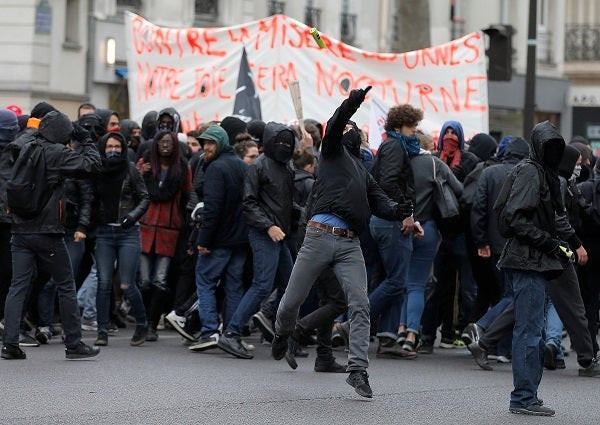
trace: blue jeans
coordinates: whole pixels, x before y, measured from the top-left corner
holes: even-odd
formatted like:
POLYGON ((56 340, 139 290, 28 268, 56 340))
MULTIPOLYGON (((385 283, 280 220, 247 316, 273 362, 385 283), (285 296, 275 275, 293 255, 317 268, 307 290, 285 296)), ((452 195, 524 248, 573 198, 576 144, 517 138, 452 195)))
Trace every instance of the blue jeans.
POLYGON ((556 309, 549 296, 546 297, 546 311, 545 340, 545 344, 553 344, 557 350, 556 359, 564 359, 564 354, 561 347, 562 341, 562 336, 563 324, 558 314, 556 309))
MULTIPOLYGON (((37 299, 39 320, 38 324, 39 327, 49 326, 53 320, 54 312, 54 302, 57 292, 56 282, 51 278, 44 286, 40 292, 37 299)), ((74 242, 74 231, 66 234, 64 238, 70 260, 73 276, 77 276, 82 258, 85 252, 85 242, 74 242)))
POLYGON ((253 282, 242 298, 225 331, 235 335, 240 335, 243 328, 251 317, 258 309, 262 301, 271 294, 274 281, 282 294, 287 285, 293 265, 291 254, 285 242, 273 242, 266 232, 249 227, 249 240, 253 255, 253 282))
POLYGON ((198 297, 198 311, 202 325, 201 337, 206 338, 218 332, 219 322, 216 299, 216 291, 219 281, 225 285, 225 305, 223 317, 223 325, 226 329, 243 296, 243 273, 246 256, 245 247, 236 248, 219 248, 213 249, 208 256, 198 255, 196 267, 196 281, 198 297))
POLYGON ((89 273, 79 290, 77 296, 79 306, 83 309, 82 318, 89 320, 95 320, 97 316, 96 311, 96 298, 98 283, 97 268, 95 254, 92 254, 93 263, 89 273))
POLYGON ((524 408, 537 403, 537 391, 542 377, 543 369, 544 339, 543 340, 545 303, 546 295, 545 290, 546 280, 541 273, 510 269, 505 269, 506 277, 511 284, 514 292, 515 322, 513 331, 512 354, 512 365, 514 389, 511 394, 510 407, 520 407, 524 408))
POLYGON ((129 229, 124 230, 119 227, 104 225, 99 228, 95 249, 98 274, 98 288, 96 300, 97 306, 98 332, 107 332, 110 322, 110 299, 115 267, 117 260, 122 289, 131 303, 137 326, 146 326, 146 313, 141 295, 136 283, 136 276, 141 250, 141 240, 138 226, 134 226, 129 229))
POLYGON ((374 319, 381 315, 379 330, 379 335, 396 338, 400 318, 399 308, 402 304, 402 296, 406 289, 411 255, 413 248, 413 242, 412 235, 405 235, 400 231, 402 222, 390 221, 372 215, 370 223, 371 234, 377 245, 383 264, 386 273, 386 277, 369 296, 370 308, 370 318, 374 319))
POLYGON ((422 239, 413 238, 413 250, 410 259, 410 264, 405 296, 403 297, 403 301, 400 318, 400 325, 405 325, 408 331, 419 335, 421 317, 424 309, 425 297, 424 298, 425 286, 432 272, 433 263, 438 249, 440 238, 436 222, 432 219, 421 224, 425 233, 422 239))
POLYGON ((146 289, 153 285, 162 290, 167 290, 167 280, 171 257, 163 256, 152 253, 150 254, 142 253, 140 257, 140 272, 142 283, 142 288, 146 289))

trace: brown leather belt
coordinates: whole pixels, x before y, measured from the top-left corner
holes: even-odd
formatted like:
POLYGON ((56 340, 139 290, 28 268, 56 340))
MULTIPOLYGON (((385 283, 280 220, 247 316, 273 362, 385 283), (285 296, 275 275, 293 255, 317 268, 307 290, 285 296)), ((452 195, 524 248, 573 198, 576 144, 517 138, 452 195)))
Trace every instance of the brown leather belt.
POLYGON ((330 225, 310 220, 312 221, 308 221, 308 226, 324 230, 325 231, 334 235, 339 236, 351 238, 358 237, 357 233, 351 230, 346 229, 338 227, 328 226, 330 225))

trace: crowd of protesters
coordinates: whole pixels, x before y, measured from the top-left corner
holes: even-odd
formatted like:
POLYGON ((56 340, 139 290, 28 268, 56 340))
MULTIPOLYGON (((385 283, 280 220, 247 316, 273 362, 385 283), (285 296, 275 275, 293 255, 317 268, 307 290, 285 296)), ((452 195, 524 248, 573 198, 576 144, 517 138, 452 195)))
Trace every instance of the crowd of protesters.
POLYGON ((0 111, 0 316, 4 359, 25 359, 23 348, 63 339, 68 359, 96 356, 100 346, 110 346, 110 335, 131 330, 131 346, 157 341, 164 326, 174 328, 191 351, 221 350, 240 359, 253 359, 253 346, 243 339, 255 331, 272 346, 272 355, 293 367, 316 344, 315 372, 350 373, 349 382, 364 397, 372 397, 367 374, 369 341, 377 344, 376 357, 411 360, 439 349, 469 349, 480 368, 493 370, 492 362, 512 363, 516 389, 511 396, 511 412, 543 415, 552 413, 536 396, 543 369, 562 369, 569 348, 576 350, 580 376, 599 376, 597 341, 600 283, 600 168, 586 139, 575 136, 568 144, 549 121, 537 125, 531 137, 506 136, 498 143, 491 135, 480 133, 467 140, 459 121, 446 121, 437 141, 417 130, 424 112, 407 104, 391 107, 385 124, 386 138, 376 153, 370 150, 367 135, 351 119, 369 90, 354 90, 325 125, 308 118, 300 127, 230 116, 182 133, 179 113, 173 108, 147 112, 141 124, 87 103, 81 105, 74 122, 47 102, 40 102, 25 116, 15 104, 0 111), (42 147, 47 196, 36 215, 22 213, 13 194, 22 157, 36 144, 42 147), (334 347, 347 346, 348 362, 334 358, 334 347), (82 331, 95 332, 93 347, 81 342, 82 331), (454 202, 457 212, 449 216, 440 205, 454 202), (570 334, 571 348, 563 344, 563 328, 570 334))

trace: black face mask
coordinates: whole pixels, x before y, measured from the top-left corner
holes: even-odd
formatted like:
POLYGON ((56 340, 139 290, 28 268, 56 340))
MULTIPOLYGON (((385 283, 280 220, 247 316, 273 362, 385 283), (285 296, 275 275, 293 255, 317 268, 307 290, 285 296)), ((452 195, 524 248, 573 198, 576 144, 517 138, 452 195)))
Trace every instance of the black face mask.
POLYGON ((558 170, 564 151, 564 142, 556 140, 549 140, 544 147, 544 151, 543 160, 544 165, 553 170, 558 170))
POLYGON ((279 143, 275 145, 273 152, 273 156, 275 160, 282 163, 286 163, 290 161, 292 157, 293 153, 293 149, 291 145, 279 143))
POLYGON ((590 177, 591 173, 590 167, 588 166, 584 166, 582 165, 581 171, 579 176, 576 181, 579 183, 587 181, 590 177))
POLYGON ((360 158, 360 147, 361 143, 359 134, 353 129, 348 130, 342 137, 342 142, 343 146, 347 149, 349 153, 357 158, 360 158))
POLYGON ((135 150, 139 146, 140 142, 140 137, 138 136, 131 136, 130 138, 129 145, 131 148, 135 150))

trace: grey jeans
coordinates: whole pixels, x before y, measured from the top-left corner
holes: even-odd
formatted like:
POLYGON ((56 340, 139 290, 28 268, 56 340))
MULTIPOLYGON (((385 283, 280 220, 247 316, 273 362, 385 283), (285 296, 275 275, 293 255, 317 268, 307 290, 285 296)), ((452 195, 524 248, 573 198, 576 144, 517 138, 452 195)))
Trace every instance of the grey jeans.
POLYGON ((278 335, 290 335, 294 331, 300 307, 306 298, 311 288, 321 273, 326 267, 330 266, 341 285, 346 297, 350 316, 350 336, 348 362, 348 371, 365 370, 368 366, 368 354, 370 327, 369 310, 369 302, 367 294, 367 281, 365 265, 358 238, 350 238, 335 236, 320 229, 308 227, 305 238, 294 265, 287 288, 279 305, 275 327, 278 335))

